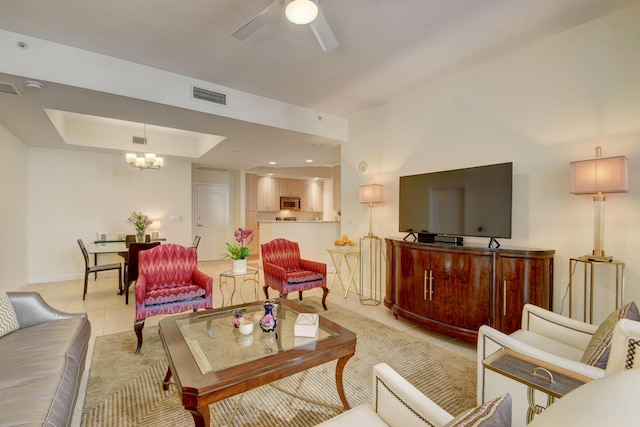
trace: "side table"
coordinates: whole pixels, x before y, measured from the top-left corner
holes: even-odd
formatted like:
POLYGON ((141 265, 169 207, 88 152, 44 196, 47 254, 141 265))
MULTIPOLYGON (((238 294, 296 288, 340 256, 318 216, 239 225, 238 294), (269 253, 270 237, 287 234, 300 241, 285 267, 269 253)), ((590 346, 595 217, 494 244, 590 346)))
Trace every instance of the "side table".
POLYGON ((569 317, 572 318, 573 312, 573 273, 578 263, 582 263, 584 267, 583 278, 584 307, 583 312, 583 321, 587 323, 587 311, 589 314, 589 323, 593 324, 594 298, 594 278, 596 266, 615 267, 615 283, 616 291, 615 310, 621 306, 624 299, 624 277, 625 263, 614 260, 609 262, 595 261, 580 257, 580 258, 570 258, 569 275, 569 317), (589 305, 586 304, 589 300, 589 305))
POLYGON ((481 361, 486 368, 526 385, 528 390, 527 396, 529 408, 527 410, 527 424, 532 421, 535 415, 540 413, 554 402, 556 398, 560 398, 571 391, 592 379, 540 361, 507 348, 502 348, 481 361), (535 390, 548 394, 546 408, 535 403, 535 390))
POLYGON ((233 298, 236 292, 236 285, 237 279, 241 281, 239 285, 240 297, 243 303, 247 303, 242 294, 242 287, 247 283, 253 286, 254 293, 255 297, 254 301, 258 301, 259 269, 247 268, 246 273, 235 273, 231 270, 227 270, 222 272, 219 277, 219 282, 222 299, 222 307, 233 305, 233 298), (227 304, 225 304, 224 288, 223 285, 230 284, 231 281, 233 285, 233 289, 231 295, 227 304))
POLYGON ((335 269, 335 273, 327 288, 331 289, 337 276, 344 293, 344 298, 346 298, 351 287, 353 287, 354 290, 359 296, 359 292, 355 282, 355 274, 360 258, 360 251, 351 247, 344 247, 344 249, 327 249, 335 269), (340 265, 341 267, 343 260, 347 267, 349 275, 346 286, 341 275, 340 265))

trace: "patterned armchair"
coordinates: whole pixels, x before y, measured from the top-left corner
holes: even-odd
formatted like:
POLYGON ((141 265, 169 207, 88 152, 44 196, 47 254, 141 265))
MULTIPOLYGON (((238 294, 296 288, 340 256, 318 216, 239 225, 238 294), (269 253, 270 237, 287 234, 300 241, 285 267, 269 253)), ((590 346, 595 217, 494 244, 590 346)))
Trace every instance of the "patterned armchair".
POLYGON ((300 258, 299 243, 280 238, 261 245, 262 258, 265 281, 264 292, 267 299, 269 299, 268 291, 269 287, 279 292, 285 299, 289 292, 298 291, 300 300, 302 300, 302 291, 318 287, 322 288, 323 292, 322 305, 326 311, 326 299, 328 292, 326 285, 326 264, 300 258))
POLYGON ((177 313, 202 308, 211 308, 213 301, 212 294, 213 278, 198 270, 196 249, 174 244, 164 244, 151 249, 139 252, 138 269, 138 276, 135 287, 136 303, 136 320, 134 324, 134 328, 138 341, 136 354, 140 353, 142 345, 142 332, 146 318, 153 315, 177 313))

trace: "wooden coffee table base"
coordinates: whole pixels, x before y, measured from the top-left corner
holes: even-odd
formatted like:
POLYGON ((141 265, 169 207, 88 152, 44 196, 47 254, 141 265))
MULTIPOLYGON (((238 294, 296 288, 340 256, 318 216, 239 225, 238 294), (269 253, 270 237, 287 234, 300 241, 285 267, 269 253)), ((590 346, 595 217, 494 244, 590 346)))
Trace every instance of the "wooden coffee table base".
MULTIPOLYGON (((264 314, 262 303, 254 303, 168 317, 159 322, 159 331, 167 356, 169 367, 163 382, 163 389, 168 390, 170 378, 174 381, 185 409, 191 412, 196 427, 209 427, 210 417, 209 405, 262 386, 272 384, 281 379, 331 361, 336 361, 335 374, 336 387, 343 409, 350 409, 343 385, 343 372, 348 361, 355 353, 357 335, 321 315, 316 340, 296 345, 294 334, 294 322, 299 313, 304 313, 309 309, 282 298, 278 313, 278 324, 273 335, 258 330, 253 333, 258 342, 244 350, 232 326, 234 313, 241 309, 249 319, 264 314), (234 359, 224 359, 226 352, 220 352, 226 347, 235 348, 234 359), (269 345, 260 343, 263 338, 270 338, 269 345), (203 347, 198 347, 199 343, 203 343, 203 347)), ((321 405, 337 407, 320 402, 314 402, 321 405)))
MULTIPOLYGON (((336 365, 335 374, 337 391, 344 409, 346 410, 351 409, 344 391, 343 378, 343 372, 347 362, 353 355, 353 353, 340 358, 339 358, 336 365)), ((190 408, 185 405, 185 409, 191 412, 196 427, 210 427, 210 415, 209 404, 213 403, 217 400, 215 400, 196 408, 190 408)), ((172 375, 171 367, 169 366, 165 377, 162 384, 163 391, 167 391, 169 388, 172 375)))

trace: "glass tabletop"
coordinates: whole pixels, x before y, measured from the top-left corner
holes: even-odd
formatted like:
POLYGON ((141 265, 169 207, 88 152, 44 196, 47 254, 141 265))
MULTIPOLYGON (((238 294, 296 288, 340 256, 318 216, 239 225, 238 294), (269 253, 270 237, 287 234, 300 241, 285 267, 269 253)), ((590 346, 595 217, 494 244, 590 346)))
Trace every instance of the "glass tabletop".
POLYGON ((176 325, 201 372, 204 375, 294 349, 305 350, 303 349, 315 350, 316 342, 340 335, 339 333, 320 324, 316 338, 298 337, 294 336, 294 325, 299 312, 283 304, 279 308, 277 314, 277 329, 273 332, 263 332, 260 327, 259 320, 264 314, 264 309, 261 302, 218 312, 192 316, 175 320, 176 325), (250 320, 253 324, 253 333, 244 336, 233 325, 236 310, 241 310, 245 320, 250 320))

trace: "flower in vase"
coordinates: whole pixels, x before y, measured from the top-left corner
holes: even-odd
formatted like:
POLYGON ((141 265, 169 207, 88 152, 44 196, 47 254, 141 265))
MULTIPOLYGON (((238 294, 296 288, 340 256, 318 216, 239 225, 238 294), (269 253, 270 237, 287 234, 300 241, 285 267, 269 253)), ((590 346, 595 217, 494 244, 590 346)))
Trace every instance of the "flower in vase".
POLYGON ((136 231, 145 231, 146 229, 152 222, 147 215, 145 215, 140 212, 136 212, 134 211, 128 219, 128 222, 134 225, 136 231))
POLYGON ((226 245, 228 252, 223 255, 224 258, 228 258, 233 260, 237 260, 246 259, 250 253, 250 249, 244 245, 246 241, 246 244, 250 244, 254 237, 254 232, 250 229, 245 229, 239 228, 234 232, 234 236, 236 243, 234 244, 230 243, 226 243, 226 245))

